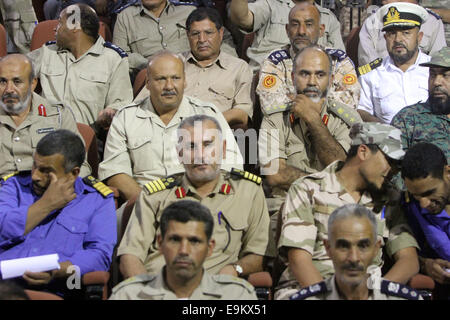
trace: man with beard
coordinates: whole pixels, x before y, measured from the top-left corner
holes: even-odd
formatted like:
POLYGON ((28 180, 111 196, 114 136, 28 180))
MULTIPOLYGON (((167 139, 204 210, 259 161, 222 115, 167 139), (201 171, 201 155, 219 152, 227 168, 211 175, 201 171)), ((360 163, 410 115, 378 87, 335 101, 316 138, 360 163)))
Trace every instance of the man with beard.
MULTIPOLYGON (((24 171, 31 170, 33 160, 32 155, 40 139, 50 132, 60 129, 66 129, 78 134, 77 126, 72 113, 69 109, 61 105, 52 104, 34 92, 37 82, 32 61, 24 55, 18 54, 12 54, 0 59, 0 154, 0 177, 18 171, 24 171)), ((89 165, 85 161, 80 172, 82 176, 88 175, 90 171, 89 165)))
POLYGON ((157 273, 165 263, 156 240, 160 231, 162 211, 172 203, 181 199, 197 201, 206 206, 211 212, 214 222, 213 237, 216 243, 211 255, 206 258, 204 266, 206 271, 213 273, 227 274, 235 276, 247 276, 252 273, 262 271, 263 267, 263 257, 269 253, 269 217, 260 178, 248 172, 234 169, 230 171, 221 170, 221 165, 226 149, 226 141, 222 139, 222 129, 215 118, 205 115, 197 115, 184 119, 177 128, 178 143, 177 147, 179 160, 184 165, 185 171, 184 175, 172 176, 152 181, 146 184, 135 205, 117 253, 120 258, 120 270, 125 278, 145 273, 157 273))
POLYGON ((203 264, 206 258, 211 256, 216 242, 212 236, 214 225, 214 221, 209 209, 198 202, 189 200, 183 200, 173 203, 163 210, 161 217, 160 233, 157 237, 159 249, 164 257, 165 265, 157 274, 142 274, 131 278, 116 286, 109 300, 171 300, 180 299, 203 300, 257 300, 254 288, 245 280, 228 275, 211 275, 203 269, 203 264))
POLYGON ((74 291, 67 287, 66 280, 74 271, 81 276, 88 272, 109 270, 115 244, 117 240, 115 206, 112 191, 90 175, 83 179, 79 177, 80 169, 85 157, 85 149, 81 138, 69 130, 57 130, 43 137, 37 145, 33 158, 33 166, 31 171, 21 172, 7 179, 0 190, 0 261, 58 253, 60 268, 43 272, 25 272, 23 277, 16 280, 39 290, 48 290, 63 296, 74 291))
POLYGON ((378 16, 383 25, 382 31, 385 31, 386 48, 389 54, 386 58, 382 57, 364 66, 358 68, 359 78, 361 85, 361 94, 359 104, 357 109, 364 121, 390 123, 393 117, 404 107, 419 102, 427 101, 428 93, 427 81, 429 73, 427 68, 419 65, 429 61, 430 57, 419 50, 419 43, 424 35, 419 28, 428 15, 426 9, 411 3, 401 2, 387 4, 377 11, 378 16))
POLYGON ((324 239, 324 244, 328 255, 331 259, 336 273, 326 280, 303 289, 291 296, 290 300, 406 300, 422 300, 422 298, 415 290, 394 282, 383 280, 379 286, 373 286, 369 279, 367 269, 375 258, 381 245, 381 241, 377 237, 377 220, 374 214, 368 209, 358 204, 347 204, 333 211, 328 221, 328 239, 324 239))
POLYGON ((183 60, 178 56, 168 51, 162 51, 152 56, 147 67, 147 86, 150 96, 122 108, 114 119, 109 131, 105 147, 104 159, 99 166, 99 178, 103 180, 107 179, 107 184, 118 189, 121 196, 125 201, 137 197, 146 183, 151 180, 183 172, 184 168, 177 158, 176 149, 176 129, 183 119, 196 114, 206 114, 216 118, 221 125, 227 144, 227 156, 223 166, 229 170, 233 167, 242 168, 243 159, 233 135, 223 115, 213 104, 189 97, 184 95, 186 80, 183 60))
POLYGON ((436 281, 436 289, 433 293, 433 299, 450 300, 450 167, 444 153, 434 144, 423 142, 414 145, 408 150, 402 163, 402 176, 408 191, 405 194, 403 205, 409 223, 420 246, 419 256, 421 272, 428 275, 436 281))
POLYGON ((421 103, 406 107, 399 112, 392 120, 392 125, 398 128, 402 131, 402 143, 405 151, 418 142, 429 142, 434 144, 440 148, 444 153, 448 161, 450 161, 450 101, 449 97, 450 89, 450 47, 444 47, 440 51, 433 55, 430 62, 421 65, 425 67, 429 67, 429 77, 428 81, 429 97, 427 102, 421 103))
MULTIPOLYGON (((363 123, 354 125, 350 133, 352 144, 345 161, 334 162, 322 171, 302 178, 294 182, 289 190, 282 215, 281 235, 278 243, 279 255, 287 264, 287 268, 282 274, 275 293, 275 299, 286 299, 300 289, 317 283, 333 275, 335 271, 331 260, 326 251, 323 240, 328 238, 327 223, 332 212, 341 205, 357 203, 371 209, 376 215, 379 225, 377 229, 378 240, 382 240, 383 250, 394 262, 392 267, 383 275, 384 279, 404 284, 420 270, 416 249, 418 245, 410 231, 406 220, 399 206, 390 205, 383 210, 383 206, 389 203, 390 186, 389 181, 398 170, 398 164, 404 155, 401 144, 400 130, 385 124, 363 123)), ((380 283, 381 267, 384 262, 381 248, 367 270, 371 277, 371 281, 376 285, 380 283)))
POLYGON ((294 59, 293 70, 291 76, 297 94, 291 96, 292 101, 287 108, 275 109, 263 118, 259 140, 259 160, 262 166, 262 173, 265 177, 267 183, 272 189, 272 196, 268 202, 271 212, 279 209, 284 197, 292 182, 302 176, 321 170, 336 160, 344 160, 351 143, 349 133, 351 125, 362 121, 357 112, 348 106, 328 98, 327 94, 332 82, 332 65, 331 58, 323 48, 316 45, 300 49, 294 59))
MULTIPOLYGON (((295 89, 293 84, 291 75, 293 66, 293 58, 298 51, 305 47, 317 44, 320 37, 323 33, 325 28, 320 19, 320 13, 315 5, 306 1, 296 4, 289 12, 288 22, 285 27, 290 44, 273 51, 264 60, 261 67, 259 81, 256 90, 258 94, 263 114, 271 113, 270 111, 285 108, 290 101, 289 95, 295 93, 295 89)), ((329 96, 336 100, 356 109, 359 101, 360 87, 353 63, 349 57, 341 50, 333 48, 327 48, 326 51, 332 57, 332 71, 333 77, 331 86, 329 92, 329 96)))

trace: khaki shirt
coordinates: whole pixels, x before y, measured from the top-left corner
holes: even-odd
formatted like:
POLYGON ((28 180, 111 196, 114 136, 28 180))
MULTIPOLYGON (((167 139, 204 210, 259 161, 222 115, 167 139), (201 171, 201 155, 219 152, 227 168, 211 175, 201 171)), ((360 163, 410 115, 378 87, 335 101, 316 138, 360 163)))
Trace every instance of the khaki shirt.
MULTIPOLYGON (((31 109, 26 119, 17 127, 11 117, 0 107, 0 155, 0 177, 17 171, 26 171, 31 170, 33 162, 33 154, 40 139, 48 133, 60 129, 66 129, 76 133, 81 137, 78 131, 76 123, 70 110, 60 105, 53 105, 46 100, 33 92, 31 109)), ((85 176, 91 173, 89 165, 85 162, 82 166, 80 176, 85 176)))
MULTIPOLYGON (((327 254, 323 243, 323 239, 328 239, 328 218, 334 210, 346 204, 352 204, 356 202, 339 182, 336 175, 337 169, 342 166, 343 162, 335 161, 322 171, 299 179, 292 184, 288 192, 282 216, 282 225, 280 238, 278 244, 280 255, 287 263, 287 249, 296 248, 305 250, 312 255, 313 264, 324 278, 331 277, 335 273, 332 261, 327 254)), ((400 207, 389 207, 385 210, 383 219, 381 209, 384 201, 374 201, 369 193, 365 192, 358 203, 374 211, 378 222, 377 234, 379 238, 386 247, 387 254, 391 257, 399 250, 409 247, 419 247, 411 232, 406 219, 400 207), (385 244, 383 239, 387 239, 385 244)), ((288 266, 280 278, 277 296, 282 295, 282 291, 300 287, 288 266)), ((382 247, 373 262, 373 265, 369 266, 368 273, 382 266, 382 247)))
MULTIPOLYGON (((253 70, 259 69, 260 65, 268 55, 271 52, 290 43, 285 27, 288 22, 288 16, 290 11, 296 4, 291 0, 259 0, 248 4, 249 9, 253 14, 254 19, 253 28, 250 32, 255 32, 255 37, 252 44, 247 51, 247 55, 250 60, 250 65, 253 70)), ((325 31, 323 36, 319 38, 318 44, 325 46, 343 50, 345 51, 345 47, 340 32, 340 24, 336 17, 330 10, 315 4, 320 13, 321 23, 325 25, 325 31)), ((240 30, 245 33, 249 33, 244 30, 240 30)))
MULTIPOLYGON (((268 108, 285 105, 291 101, 287 94, 296 94, 291 74, 293 69, 293 58, 295 54, 289 44, 280 50, 273 51, 264 61, 261 68, 259 81, 256 90, 259 96, 262 111, 265 113, 268 108)), ((334 77, 327 97, 345 104, 350 107, 356 109, 359 101, 361 87, 357 79, 357 75, 352 61, 342 50, 326 49, 332 57, 332 73, 334 77)))
POLYGON ((4 25, 10 39, 20 54, 21 53, 25 54, 30 51, 31 39, 35 27, 38 22, 32 4, 32 0, 2 0, 0 3, 0 7, 4 25))
MULTIPOLYGON (((383 287, 378 289, 369 289, 368 300, 424 300, 417 291, 401 284, 389 281, 383 280, 383 287)), ((333 276, 321 282, 300 290, 297 294, 292 296, 293 299, 308 300, 346 300, 340 294, 335 281, 335 276, 333 276)))
POLYGON ((204 267, 209 273, 217 273, 226 265, 231 264, 247 254, 267 255, 273 256, 275 252, 269 252, 269 216, 262 187, 254 182, 243 178, 238 180, 234 180, 235 176, 225 171, 221 171, 218 183, 211 194, 204 198, 200 197, 184 174, 180 181, 170 188, 150 194, 146 188, 140 194, 132 213, 122 240, 118 249, 117 255, 131 254, 139 258, 144 265, 148 273, 154 273, 161 269, 165 263, 164 257, 159 251, 159 247, 156 240, 159 233, 160 218, 164 209, 172 203, 180 199, 198 201, 210 210, 214 220, 214 228, 212 237, 216 243, 212 255, 205 260, 204 267), (180 196, 179 186, 185 193, 185 197, 180 196), (229 193, 224 192, 226 185, 230 185, 229 193))
MULTIPOLYGON (((228 275, 211 275, 203 270, 203 277, 198 287, 193 292, 188 300, 257 300, 257 298, 254 287, 244 279, 239 278, 228 275)), ((143 274, 128 279, 122 282, 113 288, 112 294, 108 300, 178 300, 174 292, 168 288, 164 280, 163 269, 159 273, 153 275, 143 274)))
POLYGON ((56 44, 45 45, 33 51, 29 55, 34 61, 36 72, 39 77, 42 88, 42 95, 51 102, 63 102, 73 109, 77 122, 92 125, 97 119, 98 113, 107 107, 117 109, 131 102, 133 98, 133 94, 128 71, 128 62, 121 48, 113 49, 105 46, 105 42, 100 35, 93 46, 77 60, 70 51, 58 48, 56 44))
POLYGON ((222 112, 226 111, 233 108, 237 108, 242 110, 252 117, 253 113, 253 104, 251 98, 251 86, 253 74, 248 65, 244 60, 234 57, 222 51, 216 60, 207 67, 201 67, 190 51, 184 53, 186 78, 187 86, 185 90, 185 94, 212 103, 222 112))
POLYGON ((214 105, 186 96, 184 96, 180 106, 168 125, 165 125, 157 114, 149 98, 131 104, 119 110, 112 122, 105 146, 104 159, 99 166, 99 178, 103 180, 120 173, 124 173, 132 177, 141 186, 149 181, 178 173, 184 172, 184 166, 179 162, 176 148, 177 140, 176 131, 179 125, 184 118, 198 114, 205 114, 217 119, 222 129, 222 135, 227 141, 226 159, 223 160, 222 168, 229 170, 233 167, 243 169, 243 159, 232 132, 223 116, 214 105))
MULTIPOLYGON (((113 34, 113 43, 120 47, 128 53, 129 57, 130 71, 135 72, 145 68, 151 55, 161 50, 168 50, 174 53, 181 53, 190 49, 185 26, 186 20, 190 13, 196 9, 194 5, 185 5, 187 4, 175 5, 168 0, 168 4, 162 12, 159 18, 156 17, 139 2, 133 4, 125 7, 117 16, 113 34)), ((224 35, 224 41, 221 47, 228 53, 237 56, 235 49, 233 47, 230 33, 227 30, 224 35)))

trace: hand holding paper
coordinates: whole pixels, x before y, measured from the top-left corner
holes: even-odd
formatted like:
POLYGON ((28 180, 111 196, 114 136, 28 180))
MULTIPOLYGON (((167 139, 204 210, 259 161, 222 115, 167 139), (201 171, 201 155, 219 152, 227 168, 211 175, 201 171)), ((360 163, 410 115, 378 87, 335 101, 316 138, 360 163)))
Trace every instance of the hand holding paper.
POLYGON ((59 258, 58 254, 51 254, 49 255, 45 255, 25 258, 6 260, 0 262, 0 268, 3 279, 13 278, 22 276, 26 271, 37 272, 42 272, 61 268, 58 262, 59 258))

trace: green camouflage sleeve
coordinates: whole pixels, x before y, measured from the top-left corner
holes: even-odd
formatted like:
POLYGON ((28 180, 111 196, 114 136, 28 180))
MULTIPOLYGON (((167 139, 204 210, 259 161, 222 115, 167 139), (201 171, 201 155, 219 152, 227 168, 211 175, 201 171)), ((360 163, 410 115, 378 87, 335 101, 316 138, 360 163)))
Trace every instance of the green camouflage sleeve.
POLYGON ((280 237, 278 244, 278 248, 289 247, 304 249, 313 255, 318 231, 314 221, 313 209, 314 205, 311 201, 309 195, 310 191, 306 184, 303 181, 303 179, 299 179, 290 186, 282 214, 282 227, 280 237))
POLYGON ((401 135, 401 140, 404 151, 408 149, 410 145, 409 146, 408 136, 410 136, 409 132, 408 131, 408 127, 414 128, 414 124, 413 126, 408 126, 407 117, 405 117, 406 113, 405 111, 401 111, 395 115, 391 122, 391 125, 401 130, 402 134, 401 135))

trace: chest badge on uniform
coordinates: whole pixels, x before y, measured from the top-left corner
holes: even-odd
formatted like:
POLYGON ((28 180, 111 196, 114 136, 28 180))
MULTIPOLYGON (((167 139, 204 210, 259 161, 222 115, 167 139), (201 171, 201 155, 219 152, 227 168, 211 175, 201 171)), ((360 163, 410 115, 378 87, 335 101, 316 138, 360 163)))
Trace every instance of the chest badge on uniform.
POLYGON ((322 119, 322 123, 323 122, 326 127, 327 125, 329 120, 329 116, 326 114, 325 114, 322 119))
POLYGON ((263 86, 268 89, 272 88, 276 83, 276 78, 272 75, 268 75, 264 77, 263 82, 263 86))
POLYGON ((231 190, 231 186, 227 183, 225 183, 221 186, 220 191, 220 193, 225 194, 229 194, 231 190))
POLYGON ((184 198, 186 196, 186 192, 184 188, 182 187, 177 187, 175 191, 175 193, 178 199, 184 198))
POLYGON ((355 75, 351 74, 348 74, 344 75, 343 79, 343 83, 346 85, 352 85, 356 83, 357 79, 355 75))
POLYGON ((43 116, 45 117, 47 116, 46 111, 46 109, 44 105, 42 104, 41 103, 38 107, 38 112, 39 116, 43 116))

